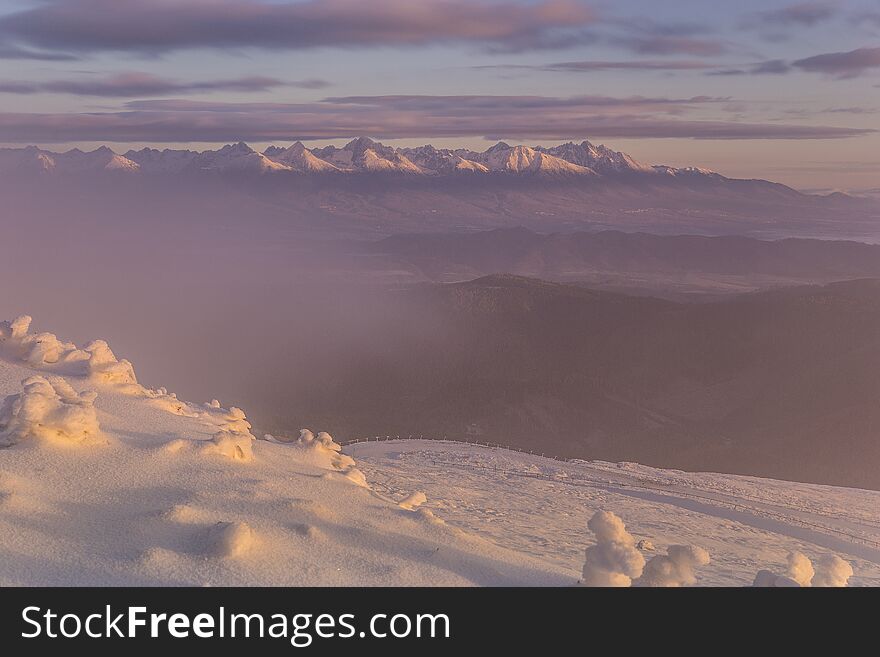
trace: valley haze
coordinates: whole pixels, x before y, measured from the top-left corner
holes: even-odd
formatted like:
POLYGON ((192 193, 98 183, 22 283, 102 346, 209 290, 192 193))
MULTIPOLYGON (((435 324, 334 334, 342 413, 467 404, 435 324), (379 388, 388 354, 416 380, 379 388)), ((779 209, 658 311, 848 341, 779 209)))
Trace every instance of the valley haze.
POLYGON ((561 0, 45 0, 0 2, 0 586, 711 586, 806 587, 880 586, 880 124, 880 16, 873 0, 744 0, 734 3, 561 0))

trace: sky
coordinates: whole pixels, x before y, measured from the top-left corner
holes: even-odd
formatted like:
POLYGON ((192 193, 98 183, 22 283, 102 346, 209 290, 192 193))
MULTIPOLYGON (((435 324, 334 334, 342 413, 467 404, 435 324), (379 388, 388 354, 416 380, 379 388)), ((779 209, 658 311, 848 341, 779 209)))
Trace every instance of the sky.
POLYGON ((108 144, 119 152, 144 146, 204 149, 243 139, 257 148, 303 140, 309 145, 338 144, 363 134, 393 145, 464 146, 483 150, 496 140, 543 145, 583 139, 606 144, 647 163, 706 167, 731 176, 768 178, 803 189, 863 191, 880 187, 880 2, 874 0, 757 1, 637 0, 0 0, 0 143, 14 148, 33 143, 52 150, 108 144))

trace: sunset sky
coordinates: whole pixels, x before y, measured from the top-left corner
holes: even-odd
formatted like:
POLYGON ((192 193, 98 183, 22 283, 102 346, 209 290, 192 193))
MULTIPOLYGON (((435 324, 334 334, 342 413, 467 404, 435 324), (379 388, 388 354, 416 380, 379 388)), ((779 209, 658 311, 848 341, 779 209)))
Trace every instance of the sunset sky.
POLYGON ((49 148, 88 147, 105 142, 121 151, 142 145, 205 148, 243 139, 256 147, 302 139, 313 145, 342 142, 363 134, 391 143, 484 148, 497 139, 535 144, 585 139, 605 143, 646 162, 709 167, 731 176, 769 178, 801 188, 863 190, 880 186, 880 2, 873 0, 838 0, 802 2, 677 0, 663 3, 646 0, 418 0, 52 0, 46 1, 0 0, 0 145, 17 146, 33 143, 49 148))

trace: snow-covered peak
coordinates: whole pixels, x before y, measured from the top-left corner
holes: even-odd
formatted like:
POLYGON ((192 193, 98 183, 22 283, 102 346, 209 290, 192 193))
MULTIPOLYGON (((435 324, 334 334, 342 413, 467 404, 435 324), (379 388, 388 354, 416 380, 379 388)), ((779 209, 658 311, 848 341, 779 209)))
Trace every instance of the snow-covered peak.
POLYGON ((510 150, 511 146, 505 142, 500 141, 488 148, 485 152, 488 153, 493 153, 497 151, 506 151, 510 150))
POLYGON ((268 148, 265 154, 269 156, 274 162, 284 165, 295 171, 310 172, 322 172, 339 171, 338 167, 331 163, 321 159, 315 155, 300 142, 298 141, 286 149, 274 149, 270 156, 268 148))
POLYGON ((366 137, 360 137, 353 140, 340 149, 330 146, 312 152, 316 157, 331 163, 340 169, 352 171, 381 172, 391 172, 413 174, 419 174, 423 173, 422 169, 407 158, 403 152, 374 141, 366 137))
POLYGON ((129 150, 124 156, 140 165, 142 171, 149 173, 178 173, 186 169, 198 155, 196 151, 165 149, 161 151, 149 148, 144 148, 138 151, 129 150))
POLYGON ((136 172, 140 167, 136 162, 116 153, 105 145, 92 151, 86 152, 76 148, 59 154, 52 154, 55 165, 52 169, 68 173, 77 173, 98 171, 102 170, 109 171, 136 172))
POLYGON ((243 142, 228 144, 217 150, 197 151, 165 149, 161 151, 147 148, 118 155, 106 146, 87 153, 75 148, 63 153, 45 151, 33 146, 21 149, 0 149, 0 172, 22 171, 61 172, 111 170, 148 173, 215 172, 253 172, 257 173, 293 171, 314 174, 337 172, 367 172, 441 175, 453 175, 463 172, 478 174, 493 172, 509 174, 536 174, 556 176, 612 176, 635 173, 675 176, 720 176, 712 171, 695 167, 648 166, 619 151, 587 141, 564 143, 553 147, 514 145, 501 141, 480 152, 464 149, 442 149, 429 144, 410 148, 393 148, 367 137, 357 137, 341 147, 333 146, 310 149, 299 141, 287 147, 271 145, 261 154, 243 142))
POLYGON ((483 153, 479 160, 491 171, 518 173, 532 173, 550 175, 590 175, 594 173, 590 168, 573 163, 545 152, 521 145, 511 147, 501 142, 483 153))
POLYGON ((235 144, 229 144, 216 151, 205 151, 199 154, 193 159, 192 166, 195 170, 219 172, 254 172, 258 173, 282 171, 290 171, 289 166, 274 161, 265 155, 256 151, 242 141, 235 144))
POLYGON ((0 150, 0 172, 4 173, 25 172, 50 172, 54 170, 56 165, 53 155, 34 146, 29 146, 23 149, 4 148, 0 150))
POLYGON ((591 169, 596 172, 605 174, 612 173, 637 172, 645 173, 653 171, 651 167, 638 162, 625 153, 613 150, 603 145, 595 145, 587 141, 578 144, 570 142, 549 148, 537 147, 536 151, 543 152, 580 166, 591 169))
POLYGON ((465 158, 461 153, 447 149, 437 149, 431 145, 419 146, 421 147, 403 149, 399 151, 424 172, 438 174, 444 174, 460 172, 481 173, 488 172, 488 167, 478 162, 465 158))

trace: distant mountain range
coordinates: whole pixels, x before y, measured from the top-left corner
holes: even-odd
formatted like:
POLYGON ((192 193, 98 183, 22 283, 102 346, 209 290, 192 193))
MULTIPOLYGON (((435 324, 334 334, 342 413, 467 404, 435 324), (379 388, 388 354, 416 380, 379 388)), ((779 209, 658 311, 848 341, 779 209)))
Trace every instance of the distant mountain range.
POLYGON ((427 284, 399 292, 401 307, 389 315, 369 345, 346 355, 346 367, 327 369, 319 358, 312 366, 307 392, 287 397, 275 380, 260 384, 260 397, 277 397, 275 406, 291 417, 312 417, 344 436, 420 435, 495 442, 569 457, 634 461, 657 466, 745 474, 880 489, 878 426, 880 422, 880 280, 865 280, 783 289, 736 296, 708 303, 676 303, 649 297, 637 297, 507 275, 497 275, 447 285, 427 284))
POLYGON ((477 232, 401 234, 366 244, 362 250, 371 257, 362 259, 376 270, 397 272, 403 282, 458 282, 501 272, 559 282, 580 282, 598 289, 644 293, 678 299, 697 294, 708 295, 739 293, 774 287, 821 283, 862 278, 880 278, 880 246, 848 241, 804 239, 762 240, 738 236, 658 235, 612 231, 541 234, 522 227, 477 232))
POLYGON ((129 209, 151 199, 181 195, 198 211, 216 215, 218 202, 224 215, 233 207, 259 205, 261 214, 276 214, 291 226, 349 235, 388 235, 407 232, 443 232, 521 226, 543 233, 609 229, 669 234, 746 235, 763 238, 806 237, 880 242, 880 202, 838 193, 823 195, 805 194, 781 184, 758 179, 733 179, 701 168, 646 165, 621 152, 585 141, 546 148, 498 143, 481 152, 433 147, 393 148, 361 136, 342 147, 308 149, 300 141, 286 147, 271 146, 261 153, 242 142, 207 151, 144 149, 119 154, 105 146, 89 152, 74 149, 60 154, 34 147, 0 150, 0 192, 21 195, 26 207, 32 204, 34 189, 43 197, 55 189, 62 203, 70 203, 71 189, 87 186, 91 194, 129 209))
POLYGON ((362 136, 339 148, 332 146, 309 150, 299 141, 288 147, 269 146, 262 154, 241 141, 215 150, 198 151, 165 149, 161 151, 149 148, 118 154, 106 146, 87 152, 76 149, 60 153, 44 150, 34 146, 18 149, 0 149, 0 172, 26 171, 57 172, 92 172, 98 170, 176 174, 186 172, 293 172, 314 174, 339 173, 391 173, 412 175, 513 174, 533 174, 547 176, 611 176, 623 174, 646 174, 662 176, 719 176, 713 172, 701 169, 646 165, 638 162, 625 153, 615 151, 603 145, 570 142, 549 148, 514 145, 500 142, 481 152, 462 149, 439 149, 429 145, 412 148, 393 148, 362 136))

